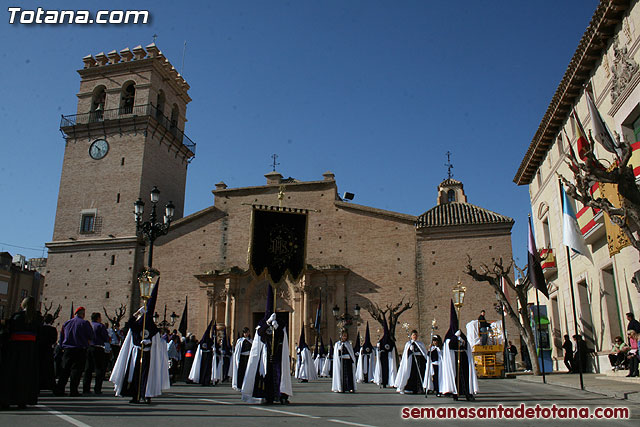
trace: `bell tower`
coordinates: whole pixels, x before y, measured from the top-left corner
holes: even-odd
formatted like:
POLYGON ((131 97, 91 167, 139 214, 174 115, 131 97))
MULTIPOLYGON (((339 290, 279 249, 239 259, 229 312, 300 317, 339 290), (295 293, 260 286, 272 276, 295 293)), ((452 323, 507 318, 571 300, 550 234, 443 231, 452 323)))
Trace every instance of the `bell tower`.
POLYGON ((83 57, 84 67, 78 71, 81 78, 77 114, 62 116, 60 128, 65 140, 65 147, 53 237, 48 244, 49 255, 43 299, 45 303, 61 304, 65 314, 65 307, 85 305, 88 312, 110 310, 123 304, 130 308, 137 299, 135 277, 143 265, 145 247, 137 236, 132 204, 139 198, 148 201, 151 189, 156 186, 161 190, 159 208, 172 201, 175 206, 174 220, 183 217, 187 167, 195 153, 196 144, 185 135, 186 109, 191 99, 188 94, 189 85, 153 43, 144 48, 140 46, 83 57))

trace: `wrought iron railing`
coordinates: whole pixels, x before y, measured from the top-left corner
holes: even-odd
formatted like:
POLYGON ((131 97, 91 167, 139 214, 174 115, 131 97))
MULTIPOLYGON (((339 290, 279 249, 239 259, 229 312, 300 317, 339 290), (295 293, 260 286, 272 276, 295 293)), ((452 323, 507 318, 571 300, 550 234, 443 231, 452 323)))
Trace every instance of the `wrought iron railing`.
POLYGON ((130 118, 140 116, 152 116, 162 125, 179 141, 195 155, 196 143, 186 136, 183 131, 178 128, 176 120, 171 120, 164 115, 162 111, 152 104, 145 104, 147 105, 125 106, 115 109, 93 111, 81 114, 61 116, 60 129, 81 124, 89 124, 130 118))

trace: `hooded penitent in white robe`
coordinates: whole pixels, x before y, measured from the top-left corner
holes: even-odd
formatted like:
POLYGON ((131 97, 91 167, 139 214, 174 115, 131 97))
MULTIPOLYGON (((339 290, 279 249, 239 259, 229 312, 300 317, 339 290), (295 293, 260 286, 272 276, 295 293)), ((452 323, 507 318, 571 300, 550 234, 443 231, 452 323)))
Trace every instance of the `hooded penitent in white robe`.
MULTIPOLYGON (((145 393, 145 397, 149 398, 161 395, 162 391, 170 388, 168 356, 166 344, 158 332, 151 339, 150 361, 145 393)), ((122 388, 125 382, 132 383, 136 363, 139 363, 140 358, 139 353, 139 348, 133 344, 132 331, 129 330, 111 374, 109 381, 114 382, 115 396, 121 396, 122 388), (127 366, 129 378, 125 378, 127 371, 127 366)))
POLYGON ((333 348, 331 345, 329 348, 329 353, 327 357, 325 358, 324 363, 322 367, 321 376, 326 377, 330 377, 332 376, 333 366, 333 348))
MULTIPOLYGON (((413 341, 411 340, 405 344, 400 365, 397 372, 394 385, 397 389, 398 392, 403 392, 411 374, 412 367, 415 362, 413 355, 409 353, 409 347, 413 341)), ((428 354, 425 345, 420 341, 415 341, 416 346, 424 358, 428 361, 428 354)), ((425 372, 419 372, 421 387, 424 383, 425 372)))
POLYGON ((327 359, 324 355, 317 355, 315 359, 314 360, 315 369, 319 377, 326 377, 326 376, 323 369, 327 359))
MULTIPOLYGON (((449 345, 453 340, 454 346, 457 339, 461 339, 457 335, 446 339, 441 353, 442 355, 440 375, 440 393, 451 393, 457 395, 456 374, 455 356, 454 351, 449 348, 449 345)), ((478 393, 478 383, 471 346, 468 340, 466 340, 466 348, 469 379, 468 377, 469 391, 473 395, 478 393)))
MULTIPOLYGON (((396 350, 393 346, 390 351, 386 352, 386 356, 388 361, 389 370, 388 368, 388 376, 386 384, 388 386, 393 386, 395 382, 395 378, 397 370, 396 365, 396 350)), ((374 382, 379 385, 383 385, 383 375, 382 364, 380 358, 384 356, 378 347, 376 357, 376 363, 374 373, 374 382)))
POLYGON ((215 345, 213 351, 213 356, 212 367, 211 380, 214 385, 223 380, 223 358, 221 353, 221 349, 219 345, 215 345))
MULTIPOLYGON (((247 363, 241 363, 241 358, 244 356, 248 357, 250 353, 250 348, 252 341, 248 338, 240 337, 236 342, 232 358, 232 363, 231 367, 232 375, 232 388, 235 390, 242 390, 242 383, 244 380, 244 375, 247 367, 247 363), (243 351, 243 345, 245 342, 249 344, 249 350, 243 351), (242 370, 242 372, 238 371, 242 370)), ((245 344, 246 349, 247 344, 245 344)))
POLYGON ((295 374, 295 378, 301 380, 305 380, 312 381, 318 379, 316 368, 313 360, 312 355, 308 347, 301 348, 303 349, 297 348, 297 356, 295 374))
POLYGON ((332 392, 340 392, 344 391, 342 376, 343 374, 343 360, 340 354, 342 349, 342 355, 348 356, 352 363, 352 371, 353 391, 357 389, 355 376, 356 374, 356 359, 351 344, 347 341, 343 342, 339 341, 335 343, 333 350, 333 365, 332 388, 332 392))
POLYGON ((361 348, 360 353, 358 357, 356 373, 356 379, 358 383, 368 382, 372 382, 374 377, 374 373, 376 365, 376 354, 375 349, 371 348, 372 352, 366 352, 365 348, 361 348))
MULTIPOLYGON (((265 343, 263 343, 259 334, 259 329, 266 326, 258 326, 253 341, 244 381, 242 388, 242 400, 249 403, 264 403, 264 398, 257 398, 253 396, 256 375, 265 376, 267 372, 268 362, 268 351, 265 343)), ((282 353, 280 364, 281 374, 279 391, 290 397, 293 395, 291 382, 289 345, 286 327, 283 330, 282 353)), ((274 325, 277 330, 277 322, 275 322, 275 314, 267 322, 274 325)))

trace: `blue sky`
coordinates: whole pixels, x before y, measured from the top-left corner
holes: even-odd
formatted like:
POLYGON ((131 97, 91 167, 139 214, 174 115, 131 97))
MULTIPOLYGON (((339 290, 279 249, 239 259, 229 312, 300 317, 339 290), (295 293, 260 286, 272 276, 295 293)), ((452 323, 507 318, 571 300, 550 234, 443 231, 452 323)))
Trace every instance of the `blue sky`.
MULTIPOLYGON (((464 183, 469 202, 514 218, 513 245, 519 264, 526 263, 526 218, 530 209, 528 188, 517 186, 511 181, 598 3, 594 0, 482 1, 243 1, 174 2, 110 1, 55 2, 55 7, 72 10, 127 9, 150 10, 151 22, 146 25, 10 25, 7 9, 0 14, 1 65, 0 106, 1 139, 0 190, 4 202, 0 214, 0 250, 41 257, 44 243, 51 240, 65 142, 58 131, 60 115, 75 114, 82 56, 148 44, 156 33, 158 46, 178 70, 181 65, 184 40, 187 44, 183 75, 191 86, 185 133, 198 144, 197 155, 188 170, 186 214, 212 205, 211 189, 221 179, 231 187, 262 185, 274 152, 278 154, 281 174, 303 180, 318 180, 327 169, 335 173, 340 191, 356 193, 354 202, 417 216, 435 205, 437 185, 446 177, 446 151, 452 151, 454 177, 464 183)), ((21 1, 14 4, 29 10, 52 3, 21 1)))

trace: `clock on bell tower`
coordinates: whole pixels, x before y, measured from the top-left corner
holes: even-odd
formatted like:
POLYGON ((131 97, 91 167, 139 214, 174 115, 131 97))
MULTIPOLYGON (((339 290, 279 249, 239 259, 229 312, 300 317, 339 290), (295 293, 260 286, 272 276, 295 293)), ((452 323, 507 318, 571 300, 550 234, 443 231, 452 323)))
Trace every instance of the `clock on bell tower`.
POLYGON ((185 135, 186 109, 191 99, 188 94, 189 85, 153 43, 145 47, 138 47, 83 57, 84 67, 77 71, 81 76, 77 114, 62 116, 60 128, 64 136, 65 145, 53 238, 47 245, 49 254, 43 300, 64 306, 83 305, 90 299, 96 312, 102 307, 117 307, 123 303, 130 307, 137 301, 135 277, 143 265, 145 247, 137 237, 132 204, 139 198, 146 200, 152 187, 157 186, 161 192, 161 202, 175 204, 174 220, 183 217, 187 166, 195 155, 195 143, 185 135))

